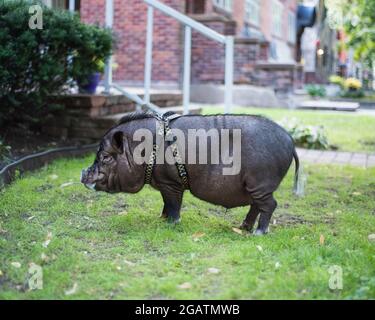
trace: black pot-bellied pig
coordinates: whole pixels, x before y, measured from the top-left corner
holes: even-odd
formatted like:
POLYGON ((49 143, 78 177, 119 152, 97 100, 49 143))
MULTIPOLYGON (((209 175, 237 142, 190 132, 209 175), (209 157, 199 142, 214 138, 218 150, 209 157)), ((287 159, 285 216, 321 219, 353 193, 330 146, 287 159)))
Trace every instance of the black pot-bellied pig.
POLYGON ((164 206, 161 216, 178 223, 180 216, 180 211, 184 190, 189 189, 194 196, 211 203, 229 208, 250 205, 251 207, 241 227, 251 231, 259 214, 259 221, 255 234, 263 234, 267 232, 271 217, 277 205, 273 195, 287 172, 294 158, 296 163, 295 180, 295 190, 298 180, 299 162, 291 136, 282 128, 272 121, 260 116, 244 115, 198 115, 180 116, 169 114, 162 117, 151 113, 133 113, 124 117, 117 126, 108 131, 101 142, 93 165, 82 173, 81 182, 95 191, 137 193, 148 183, 160 192, 164 201, 164 206))

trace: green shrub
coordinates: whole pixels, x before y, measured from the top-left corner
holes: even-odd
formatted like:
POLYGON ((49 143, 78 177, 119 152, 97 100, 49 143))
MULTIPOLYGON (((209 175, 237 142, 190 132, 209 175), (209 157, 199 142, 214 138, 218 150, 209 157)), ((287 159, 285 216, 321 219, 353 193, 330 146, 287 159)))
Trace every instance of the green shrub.
POLYGON ((11 155, 11 147, 7 145, 6 146, 2 140, 0 140, 0 161, 2 161, 6 162, 10 159, 11 155))
POLYGON ((365 97, 365 93, 363 89, 349 89, 351 90, 347 90, 341 91, 340 96, 344 98, 355 99, 357 99, 365 97))
POLYGON ((20 0, 0 0, 0 126, 14 122, 34 122, 43 118, 54 106, 47 105, 47 96, 61 93, 74 85, 74 80, 85 79, 89 75, 98 70, 98 66, 111 54, 112 46, 112 35, 109 30, 81 23, 78 17, 66 11, 51 9, 36 1, 20 0), (30 16, 29 11, 30 5, 38 3, 43 8, 43 29, 29 29, 29 23, 30 16))
POLYGON ((294 140, 296 146, 305 148, 310 149, 321 149, 325 150, 329 148, 328 141, 324 131, 324 128, 320 126, 316 126, 306 125, 300 124, 296 118, 288 119, 290 118, 286 118, 278 123, 287 130, 294 140))
POLYGON ((325 97, 326 95, 326 90, 323 86, 310 85, 306 86, 307 93, 312 97, 325 97))
POLYGON ((330 83, 340 86, 342 88, 344 87, 345 79, 343 77, 335 75, 331 75, 329 79, 330 83))

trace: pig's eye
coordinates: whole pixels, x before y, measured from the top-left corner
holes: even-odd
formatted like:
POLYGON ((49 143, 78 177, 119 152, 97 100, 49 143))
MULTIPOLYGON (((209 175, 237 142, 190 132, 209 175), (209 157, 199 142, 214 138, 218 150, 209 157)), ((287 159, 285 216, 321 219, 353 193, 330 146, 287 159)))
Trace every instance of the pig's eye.
POLYGON ((106 164, 110 163, 111 161, 112 163, 113 157, 109 155, 103 155, 102 158, 102 162, 106 164))

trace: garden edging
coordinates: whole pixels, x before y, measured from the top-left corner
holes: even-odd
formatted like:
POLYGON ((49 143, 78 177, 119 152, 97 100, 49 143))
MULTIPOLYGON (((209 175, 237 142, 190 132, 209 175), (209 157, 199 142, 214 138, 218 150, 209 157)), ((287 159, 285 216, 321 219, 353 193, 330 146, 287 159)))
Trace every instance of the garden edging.
POLYGON ((57 148, 38 153, 32 154, 21 158, 7 165, 0 170, 0 190, 13 181, 15 177, 17 172, 23 173, 28 171, 32 171, 40 168, 58 158, 72 156, 82 156, 96 150, 98 145, 97 143, 88 145, 65 147, 57 148))

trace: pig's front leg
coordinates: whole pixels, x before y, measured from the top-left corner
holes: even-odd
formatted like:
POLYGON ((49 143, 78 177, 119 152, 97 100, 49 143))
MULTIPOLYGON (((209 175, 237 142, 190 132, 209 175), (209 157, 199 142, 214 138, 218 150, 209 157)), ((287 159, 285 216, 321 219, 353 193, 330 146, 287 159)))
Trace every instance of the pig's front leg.
POLYGON ((180 212, 182 200, 183 191, 177 189, 177 190, 170 188, 165 188, 167 189, 160 190, 163 198, 164 204, 163 211, 161 215, 161 217, 168 219, 169 222, 174 223, 179 223, 180 221, 180 212))

